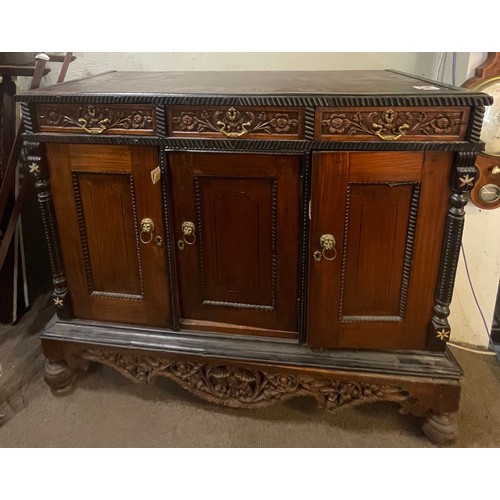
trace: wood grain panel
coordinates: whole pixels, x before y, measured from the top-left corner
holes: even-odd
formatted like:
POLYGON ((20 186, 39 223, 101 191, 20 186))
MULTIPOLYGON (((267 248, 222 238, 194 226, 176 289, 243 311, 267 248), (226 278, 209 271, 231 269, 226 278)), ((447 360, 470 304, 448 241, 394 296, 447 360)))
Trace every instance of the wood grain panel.
POLYGON ((58 224, 69 290, 73 300, 74 312, 77 317, 88 319, 154 325, 170 325, 170 309, 166 271, 165 246, 138 243, 140 220, 145 217, 151 217, 156 223, 155 235, 163 236, 163 215, 160 185, 151 183, 150 171, 158 165, 157 151, 155 147, 139 146, 112 146, 48 144, 47 151, 56 216, 58 224))
POLYGON ((86 238, 89 260, 89 265, 92 277, 92 292, 103 292, 133 295, 137 298, 142 296, 142 282, 139 251, 139 243, 136 231, 137 223, 133 216, 133 207, 136 201, 132 199, 131 182, 131 176, 121 174, 102 174, 80 173, 77 177, 85 223, 84 232, 81 236, 86 238))
MULTIPOLYGON (((100 157, 99 168, 100 173, 132 173, 132 159, 130 147, 117 145, 111 149, 97 150, 100 157), (113 154, 105 154, 108 152, 113 154)), ((68 152, 69 159, 73 171, 92 172, 96 172, 96 150, 85 144, 72 144, 68 152)))
POLYGON ((346 202, 349 159, 349 155, 345 153, 314 153, 311 188, 310 235, 308 302, 307 343, 314 347, 337 347, 338 339, 338 320, 340 299, 343 256, 340 251, 344 245, 344 224, 347 208, 346 202), (319 262, 314 261, 313 254, 320 249, 319 239, 322 234, 333 234, 336 240, 337 258, 331 262, 323 259, 319 262))
POLYGON ((360 152, 355 154, 350 154, 349 165, 349 182, 353 183, 360 182, 380 182, 393 183, 415 181, 421 181, 423 153, 401 152, 390 152, 390 162, 386 152, 360 152))
POLYGON ((275 258, 271 253, 275 247, 272 236, 276 229, 276 216, 273 207, 273 194, 275 182, 269 179, 228 179, 209 177, 203 177, 198 180, 201 197, 201 210, 204 219, 203 230, 203 246, 206 248, 202 281, 204 285, 203 294, 203 302, 223 302, 227 305, 238 303, 258 309, 263 307, 273 311, 276 283, 273 279, 273 269, 276 265, 275 258))
POLYGON ((406 313, 405 349, 421 349, 426 346, 429 323, 432 318, 441 253, 446 217, 451 190, 449 182, 454 153, 426 152, 424 157, 421 190, 412 261, 412 273, 409 283, 408 297, 409 297, 406 313))
MULTIPOLYGON (((333 233, 337 241, 338 257, 333 261, 310 262, 308 343, 315 347, 425 349, 425 335, 431 316, 444 221, 446 213, 451 155, 442 153, 419 153, 422 174, 418 175, 415 169, 400 167, 409 174, 395 183, 361 183, 361 163, 366 160, 368 165, 370 156, 363 157, 357 153, 316 153, 314 157, 311 201, 312 211, 310 246, 311 254, 319 248, 318 239, 321 234, 333 233), (357 164, 356 183, 351 183, 350 162, 357 164), (415 184, 415 178, 421 178, 421 184, 415 184)), ((391 163, 393 153, 383 153, 377 161, 391 163)), ((416 160, 409 155, 410 164, 416 160)), ((395 158, 399 163, 401 159, 396 153, 395 158)), ((366 178, 373 180, 370 172, 366 178)))
POLYGON ((385 185, 368 185, 352 185, 349 190, 350 211, 345 270, 345 288, 341 305, 341 319, 348 320, 350 316, 389 316, 398 317, 402 282, 401 282, 412 187, 408 185, 393 187, 385 185))

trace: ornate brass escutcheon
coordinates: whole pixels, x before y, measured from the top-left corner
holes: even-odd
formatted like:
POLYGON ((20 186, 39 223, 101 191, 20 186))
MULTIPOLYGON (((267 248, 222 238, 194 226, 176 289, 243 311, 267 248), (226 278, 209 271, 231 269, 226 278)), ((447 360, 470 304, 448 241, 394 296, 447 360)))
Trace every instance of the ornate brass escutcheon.
POLYGON ((190 245, 196 244, 196 240, 195 227, 194 223, 189 221, 186 221, 182 223, 181 228, 183 236, 183 240, 185 244, 190 245))
POLYGON ((219 131, 226 136, 234 138, 243 136, 248 133, 248 129, 252 124, 251 120, 244 123, 240 123, 244 120, 240 118, 240 114, 233 106, 226 111, 225 116, 225 121, 218 120, 216 124, 219 127, 219 131))
POLYGON ((151 242, 153 238, 153 234, 155 227, 155 225, 152 219, 148 218, 145 218, 141 220, 141 227, 140 240, 143 244, 147 244, 151 242), (144 239, 144 235, 149 235, 149 239, 144 239))
POLYGON ((383 134, 382 132, 385 130, 391 132, 396 129, 396 125, 398 118, 398 113, 390 108, 383 112, 381 119, 378 123, 372 123, 372 128, 375 129, 375 135, 383 140, 388 141, 394 141, 400 138, 405 135, 407 129, 409 129, 409 124, 403 124, 398 127, 396 134, 383 134))

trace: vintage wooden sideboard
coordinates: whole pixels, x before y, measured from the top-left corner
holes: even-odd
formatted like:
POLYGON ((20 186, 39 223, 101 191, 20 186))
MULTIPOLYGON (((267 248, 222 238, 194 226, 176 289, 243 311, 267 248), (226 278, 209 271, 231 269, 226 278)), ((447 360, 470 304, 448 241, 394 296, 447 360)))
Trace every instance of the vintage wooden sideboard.
POLYGON ((446 346, 451 334, 448 318, 464 220, 464 208, 476 177, 475 157, 483 148, 480 135, 484 107, 492 103, 489 96, 390 70, 382 71, 256 72, 112 72, 27 92, 19 96, 26 129, 27 169, 34 176, 49 249, 57 314, 41 335, 46 362, 45 380, 54 392, 69 390, 79 370, 94 362, 112 366, 133 381, 148 382, 159 376, 168 377, 202 399, 230 407, 256 408, 298 396, 313 396, 326 409, 382 400, 396 402, 403 412, 423 417, 423 431, 435 443, 448 443, 456 438, 456 414, 459 408, 461 369, 446 346))

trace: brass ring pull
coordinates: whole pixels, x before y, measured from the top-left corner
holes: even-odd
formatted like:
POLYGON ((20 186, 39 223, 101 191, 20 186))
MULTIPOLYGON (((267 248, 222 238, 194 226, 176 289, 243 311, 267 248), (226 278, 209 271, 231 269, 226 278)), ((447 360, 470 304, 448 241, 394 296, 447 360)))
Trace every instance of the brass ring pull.
POLYGON ((336 243, 334 236, 330 234, 323 234, 320 238, 320 246, 322 249, 321 254, 326 260, 331 261, 335 260, 337 256, 337 252, 335 247, 336 243), (325 253, 333 250, 333 256, 329 257, 325 253))
POLYGON ((188 245, 192 245, 196 243, 195 224, 189 221, 184 221, 186 222, 183 222, 181 227, 183 236, 183 241, 188 245))
POLYGON ((380 130, 383 130, 383 126, 380 125, 373 122, 372 127, 377 130, 375 131, 375 135, 384 140, 389 141, 394 141, 399 139, 404 136, 406 131, 409 127, 409 125, 408 124, 404 124, 399 127, 397 135, 383 135, 380 130))
POLYGON ((153 234, 155 227, 155 225, 152 219, 148 218, 144 218, 141 222, 141 231, 139 237, 140 241, 144 244, 150 244, 153 239, 153 234), (149 239, 144 239, 143 235, 149 235, 149 239))
POLYGON ((153 237, 153 235, 152 233, 148 233, 144 231, 141 231, 140 236, 140 241, 144 244, 148 244, 152 241, 153 237), (149 239, 145 240, 143 238, 143 234, 149 234, 149 239))

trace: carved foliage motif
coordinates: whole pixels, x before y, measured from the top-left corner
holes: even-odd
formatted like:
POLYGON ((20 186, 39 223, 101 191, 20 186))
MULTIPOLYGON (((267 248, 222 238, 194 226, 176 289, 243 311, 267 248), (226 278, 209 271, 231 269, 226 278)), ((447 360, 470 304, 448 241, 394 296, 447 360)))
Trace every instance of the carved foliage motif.
POLYGON ((213 132, 220 133, 227 137, 240 137, 246 134, 265 134, 298 135, 299 121, 299 111, 261 111, 239 110, 231 106, 227 111, 199 109, 191 111, 174 111, 171 120, 171 126, 172 132, 191 132, 202 133, 213 132))
POLYGON ((375 135, 385 139, 395 139, 406 135, 419 136, 454 136, 458 137, 462 134, 460 127, 464 120, 464 113, 460 111, 444 111, 440 112, 432 111, 423 111, 395 110, 390 108, 385 110, 359 111, 337 110, 330 112, 323 112, 321 116, 321 135, 334 136, 375 135))
POLYGON ((386 385, 317 378, 308 375, 284 373, 271 373, 258 369, 253 369, 191 361, 178 361, 162 360, 149 356, 145 356, 102 348, 95 348, 80 352, 79 356, 86 360, 99 362, 113 367, 130 379, 137 382, 151 382, 156 376, 163 376, 173 380, 190 392, 201 398, 210 402, 235 408, 251 408, 267 406, 275 402, 287 400, 299 396, 313 396, 320 406, 332 411, 346 404, 356 404, 380 400, 399 402, 405 402, 409 394, 402 388, 386 385))
POLYGON ((152 107, 148 108, 146 107, 125 109, 121 107, 117 107, 101 105, 64 106, 54 105, 41 105, 39 108, 39 123, 42 130, 45 128, 77 128, 91 134, 99 134, 110 130, 127 131, 150 131, 154 130, 154 112, 152 107))

